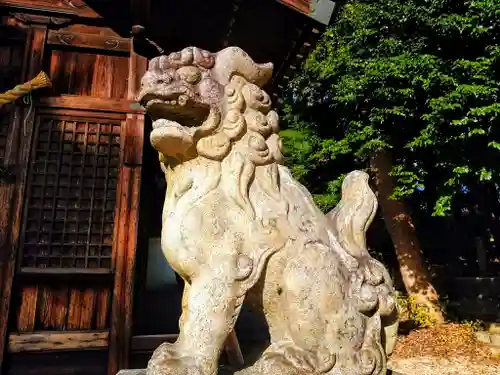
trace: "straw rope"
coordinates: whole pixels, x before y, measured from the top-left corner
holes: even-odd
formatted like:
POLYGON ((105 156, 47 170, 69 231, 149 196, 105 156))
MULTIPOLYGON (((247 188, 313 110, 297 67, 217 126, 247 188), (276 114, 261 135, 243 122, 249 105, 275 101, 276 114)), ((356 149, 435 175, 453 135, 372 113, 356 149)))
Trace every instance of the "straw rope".
POLYGON ((46 87, 51 87, 51 82, 47 74, 42 71, 34 78, 30 81, 23 84, 18 85, 13 89, 1 94, 0 95, 0 106, 13 102, 20 97, 32 92, 34 90, 46 87))

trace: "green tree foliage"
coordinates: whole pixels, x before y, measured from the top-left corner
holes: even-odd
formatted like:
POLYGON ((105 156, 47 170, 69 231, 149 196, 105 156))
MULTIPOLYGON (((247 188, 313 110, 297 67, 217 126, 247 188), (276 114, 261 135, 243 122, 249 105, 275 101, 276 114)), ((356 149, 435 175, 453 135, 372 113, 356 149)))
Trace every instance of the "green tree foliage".
POLYGON ((335 25, 328 29, 296 78, 291 83, 282 103, 284 123, 283 135, 289 164, 295 176, 310 188, 319 206, 327 211, 337 202, 341 180, 346 172, 355 168, 366 168, 369 154, 389 148, 395 159, 392 173, 396 186, 393 198, 413 197, 421 200, 435 216, 446 215, 471 186, 500 183, 500 0, 467 1, 461 0, 361 0, 345 2, 335 25))

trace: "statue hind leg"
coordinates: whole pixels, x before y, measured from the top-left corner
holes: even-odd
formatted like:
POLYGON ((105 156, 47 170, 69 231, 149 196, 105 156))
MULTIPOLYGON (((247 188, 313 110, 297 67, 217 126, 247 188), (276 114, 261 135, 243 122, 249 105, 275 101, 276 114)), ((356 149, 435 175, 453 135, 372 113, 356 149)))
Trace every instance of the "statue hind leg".
MULTIPOLYGON (((380 315, 369 317, 359 312, 357 300, 349 296, 349 288, 353 285, 341 262, 331 248, 319 242, 311 242, 299 249, 290 249, 282 268, 273 268, 274 262, 270 263, 267 274, 281 275, 278 295, 273 295, 268 291, 262 294, 268 298, 267 305, 272 307, 265 310, 268 321, 274 328, 271 335, 271 344, 253 367, 241 371, 238 375, 259 375, 270 374, 293 375, 328 374, 357 375, 384 375, 386 370, 385 358, 380 342, 380 315)), ((268 289, 276 288, 277 283, 268 289)))

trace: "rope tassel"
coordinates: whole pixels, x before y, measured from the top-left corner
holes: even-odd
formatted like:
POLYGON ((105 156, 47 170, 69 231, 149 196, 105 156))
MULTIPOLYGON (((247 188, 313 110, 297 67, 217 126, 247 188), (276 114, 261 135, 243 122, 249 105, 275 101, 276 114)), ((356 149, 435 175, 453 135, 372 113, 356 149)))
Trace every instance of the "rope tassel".
POLYGON ((13 89, 6 92, 0 95, 0 107, 4 105, 15 101, 20 97, 32 92, 34 90, 46 87, 51 87, 52 85, 50 80, 46 73, 42 71, 34 78, 30 81, 23 84, 18 85, 13 89))

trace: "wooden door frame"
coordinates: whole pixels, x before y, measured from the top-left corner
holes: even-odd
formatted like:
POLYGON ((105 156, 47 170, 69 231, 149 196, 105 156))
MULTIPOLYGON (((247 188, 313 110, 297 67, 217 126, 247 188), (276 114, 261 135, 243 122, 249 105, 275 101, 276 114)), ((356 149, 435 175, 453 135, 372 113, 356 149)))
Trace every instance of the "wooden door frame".
MULTIPOLYGON (((12 292, 13 280, 15 273, 21 223, 22 219, 22 204, 26 187, 27 165, 29 164, 30 148, 33 132, 35 116, 34 110, 29 113, 24 109, 17 107, 15 111, 17 115, 8 145, 12 148, 8 154, 7 161, 17 166, 16 182, 5 211, 7 221, 10 225, 6 228, 6 241, 1 246, 0 250, 8 252, 5 257, 6 261, 2 266, 2 285, 0 305, 0 372, 2 372, 4 363, 4 355, 6 351, 8 325, 12 292), (23 117, 25 124, 20 123, 23 117), (20 134, 23 130, 26 134, 20 134)), ((47 32, 47 24, 29 24, 23 66, 22 78, 23 82, 30 77, 34 77, 42 68, 47 32)))
MULTIPOLYGON (((114 284, 112 297, 109 339, 108 374, 115 375, 119 369, 126 368, 128 364, 131 335, 133 303, 133 289, 137 240, 141 173, 142 169, 142 151, 144 140, 144 114, 131 106, 140 85, 140 80, 147 67, 147 60, 133 52, 129 38, 129 83, 127 101, 110 100, 104 107, 97 98, 81 98, 78 103, 82 109, 95 110, 117 110, 126 116, 122 124, 121 145, 121 167, 117 191, 113 245, 113 260, 114 284)), ((15 109, 17 115, 14 130, 9 139, 9 145, 14 145, 6 161, 19 167, 15 185, 8 198, 7 217, 0 218, 2 222, 9 222, 9 228, 0 233, 0 250, 8 252, 3 258, 5 262, 0 263, 1 288, 0 313, 0 374, 8 341, 7 337, 10 305, 17 260, 26 181, 37 105, 35 105, 25 122, 26 134, 22 136, 23 127, 21 121, 27 114, 26 110, 20 107, 15 109)), ((22 21, 28 29, 23 72, 23 81, 36 75, 42 68, 46 44, 53 44, 48 37, 55 32, 49 30, 49 25, 53 23, 53 18, 23 14, 22 21)), ((39 101, 44 105, 66 107, 75 99, 70 96, 43 98, 39 101)), ((86 41, 77 46, 104 50, 113 50, 104 37, 97 40, 86 41)))
MULTIPOLYGON (((115 279, 112 304, 108 370, 108 375, 115 375, 120 370, 128 367, 132 334, 133 314, 133 297, 134 287, 140 201, 140 194, 142 167, 142 156, 144 141, 144 113, 127 113, 124 125, 124 133, 122 137, 122 165, 117 192, 117 205, 115 215, 114 251, 115 279)), ((136 54, 130 45, 128 88, 127 100, 133 102, 140 87, 140 81, 147 68, 147 59, 136 54)))

